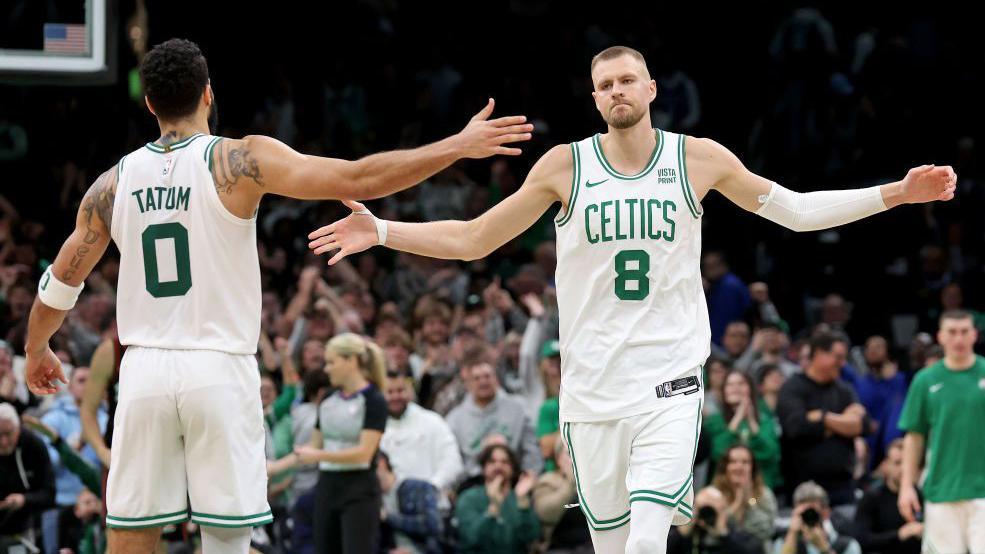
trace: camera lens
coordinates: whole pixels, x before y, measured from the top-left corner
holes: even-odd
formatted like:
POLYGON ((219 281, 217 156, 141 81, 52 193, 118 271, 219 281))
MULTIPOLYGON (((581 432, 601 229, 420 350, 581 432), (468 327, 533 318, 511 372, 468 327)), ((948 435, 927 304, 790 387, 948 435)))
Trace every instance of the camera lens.
POLYGON ((809 527, 813 527, 817 526, 820 522, 820 514, 813 508, 808 508, 801 513, 801 519, 805 525, 809 527))
POLYGON ((717 510, 711 506, 703 506, 698 510, 697 519, 709 526, 715 526, 718 517, 717 510))

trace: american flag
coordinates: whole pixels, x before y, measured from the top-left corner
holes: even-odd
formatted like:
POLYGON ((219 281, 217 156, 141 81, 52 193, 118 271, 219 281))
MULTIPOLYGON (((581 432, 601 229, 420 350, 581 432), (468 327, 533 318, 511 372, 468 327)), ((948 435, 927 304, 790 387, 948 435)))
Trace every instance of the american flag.
POLYGON ((86 24, 70 24, 46 23, 43 28, 44 38, 44 43, 43 50, 47 52, 62 53, 83 53, 87 52, 86 24))

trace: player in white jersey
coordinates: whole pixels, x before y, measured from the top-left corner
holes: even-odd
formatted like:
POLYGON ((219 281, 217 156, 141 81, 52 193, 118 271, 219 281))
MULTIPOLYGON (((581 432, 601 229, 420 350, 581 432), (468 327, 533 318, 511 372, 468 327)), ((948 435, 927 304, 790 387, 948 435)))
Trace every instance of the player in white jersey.
POLYGON ((669 526, 691 520, 691 474, 700 423, 700 366, 709 354, 710 336, 708 317, 699 270, 701 201, 712 188, 743 208, 800 232, 844 224, 901 204, 951 199, 957 179, 950 167, 924 166, 910 170, 901 181, 867 189, 798 194, 748 171, 734 155, 716 142, 652 129, 648 109, 658 92, 639 51, 613 46, 592 59, 595 105, 608 125, 608 133, 551 149, 533 166, 520 190, 474 220, 411 224, 378 220, 359 203, 348 203, 355 213, 308 236, 316 254, 339 249, 329 263, 377 244, 430 257, 469 260, 484 257, 529 227, 555 202, 563 203, 557 218, 557 283, 562 361, 560 417, 573 460, 581 508, 588 519, 597 553, 664 553, 669 526))
POLYGON ((113 238, 121 254, 118 294, 118 326, 122 344, 130 346, 123 358, 107 495, 110 550, 115 553, 152 553, 163 525, 192 519, 202 527, 205 554, 247 552, 251 527, 271 521, 266 495, 263 421, 255 356, 260 330, 261 297, 255 215, 262 195, 269 193, 304 199, 374 198, 399 191, 434 174, 461 158, 521 153, 507 144, 529 139, 532 127, 520 116, 490 120, 492 101, 458 134, 428 146, 348 161, 302 155, 274 139, 255 135, 238 141, 209 135, 216 106, 205 60, 195 43, 173 39, 155 47, 140 64, 148 108, 159 120, 161 138, 127 155, 96 180, 83 199, 74 230, 40 280, 38 297, 31 311, 26 349, 28 385, 37 394, 53 394, 65 376, 47 344, 77 300, 84 281, 113 238))

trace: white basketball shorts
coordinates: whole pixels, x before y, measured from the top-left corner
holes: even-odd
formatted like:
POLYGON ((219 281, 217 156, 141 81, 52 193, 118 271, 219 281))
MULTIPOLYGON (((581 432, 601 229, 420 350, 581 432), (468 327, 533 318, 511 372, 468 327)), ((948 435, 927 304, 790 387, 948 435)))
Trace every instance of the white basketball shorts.
POLYGON ((693 500, 692 471, 701 424, 701 407, 704 389, 698 389, 693 393, 662 397, 658 409, 644 414, 610 421, 563 423, 562 431, 571 453, 580 505, 591 527, 597 531, 615 529, 630 522, 630 504, 634 502, 652 502, 676 509, 673 525, 682 525, 691 521, 693 500))
POLYGON ((263 415, 259 393, 260 381, 255 357, 248 355, 238 355, 206 350, 170 350, 153 348, 129 347, 121 361, 119 400, 111 449, 111 464, 107 487, 107 523, 108 527, 129 529, 161 526, 191 520, 203 526, 240 527, 261 525, 273 521, 268 504, 263 415))

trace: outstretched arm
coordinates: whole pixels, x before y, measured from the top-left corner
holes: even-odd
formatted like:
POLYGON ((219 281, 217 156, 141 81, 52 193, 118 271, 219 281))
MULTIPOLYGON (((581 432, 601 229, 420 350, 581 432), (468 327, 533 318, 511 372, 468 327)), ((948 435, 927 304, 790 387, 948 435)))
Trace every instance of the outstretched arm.
POLYGON ((218 191, 222 194, 234 193, 241 198, 248 211, 254 209, 262 194, 271 193, 302 199, 370 199, 385 196, 407 188, 435 174, 462 158, 483 158, 495 155, 520 155, 520 149, 508 147, 512 143, 528 140, 533 129, 524 116, 513 116, 489 120, 495 103, 491 99, 486 107, 475 116, 460 133, 420 148, 379 153, 352 161, 300 154, 276 139, 263 136, 248 136, 240 140, 220 139, 210 145, 206 157, 218 191))
POLYGON ((950 166, 925 165, 911 169, 902 180, 869 188, 798 193, 785 188, 748 170, 736 156, 723 146, 709 139, 695 139, 689 137, 686 143, 687 164, 699 196, 711 189, 715 189, 742 208, 796 231, 812 231, 838 226, 870 216, 902 204, 949 200, 953 198, 956 185, 956 174, 950 166))
POLYGON ((80 415, 82 426, 82 433, 85 440, 95 451, 100 460, 107 469, 110 464, 110 455, 109 446, 105 443, 98 419, 99 411, 109 383, 113 375, 115 360, 115 346, 113 340, 107 340, 99 345, 93 355, 90 364, 90 371, 83 395, 80 411, 80 415))
POLYGON ((349 255, 380 244, 377 222, 386 226, 386 236, 382 244, 389 248, 435 258, 471 260, 484 257, 528 228, 556 201, 566 202, 559 192, 572 178, 572 156, 568 145, 554 147, 537 162, 518 191, 477 218, 469 221, 450 220, 424 223, 413 223, 378 221, 359 203, 345 202, 354 211, 348 217, 312 232, 309 247, 319 254, 338 249, 338 253, 329 260, 330 265, 349 255))
POLYGON ((60 363, 49 348, 48 342, 61 325, 69 309, 74 305, 75 299, 69 289, 80 287, 104 253, 110 241, 110 231, 117 184, 117 169, 115 166, 98 177, 83 198, 77 217, 75 230, 64 243, 55 260, 42 277, 39 293, 30 312, 25 350, 26 356, 26 379, 29 389, 36 394, 51 394, 58 391, 56 381, 66 382, 60 363), (47 294, 55 293, 60 302, 52 302, 66 307, 62 309, 46 304, 41 298, 47 294))

